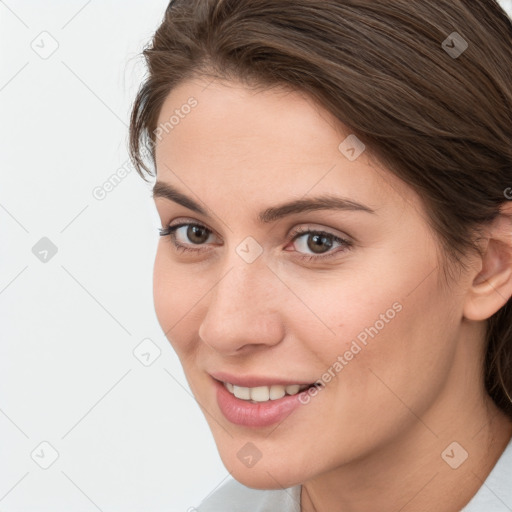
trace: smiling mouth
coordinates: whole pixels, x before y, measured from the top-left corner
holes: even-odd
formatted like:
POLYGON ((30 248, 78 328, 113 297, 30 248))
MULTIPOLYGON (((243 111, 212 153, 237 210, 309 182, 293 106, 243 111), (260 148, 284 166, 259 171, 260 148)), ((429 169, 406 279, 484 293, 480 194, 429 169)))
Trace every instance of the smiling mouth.
POLYGON ((228 382, 218 381, 221 382, 228 391, 237 398, 254 403, 261 403, 282 398, 286 395, 292 396, 311 387, 319 387, 318 383, 299 385, 300 384, 285 385, 277 385, 250 387, 245 387, 234 385, 228 382))

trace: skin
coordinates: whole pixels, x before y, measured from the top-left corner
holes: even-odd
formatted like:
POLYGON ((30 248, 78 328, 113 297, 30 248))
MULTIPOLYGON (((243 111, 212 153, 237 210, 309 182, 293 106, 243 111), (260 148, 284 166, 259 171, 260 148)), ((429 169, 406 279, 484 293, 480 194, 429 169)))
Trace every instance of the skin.
MULTIPOLYGON (((210 427, 223 462, 234 478, 250 488, 278 489, 302 484, 302 511, 419 511, 456 512, 476 493, 512 436, 512 422, 499 411, 484 390, 481 373, 485 321, 512 296, 510 217, 508 204, 483 241, 484 256, 470 256, 468 272, 460 272, 449 286, 443 281, 438 241, 429 227, 422 201, 412 189, 370 158, 368 150, 351 162, 337 147, 351 133, 304 94, 274 88, 256 92, 236 82, 188 80, 171 91, 162 108, 158 122, 163 123, 193 95, 199 104, 156 144, 157 180, 174 186, 209 210, 209 218, 161 197, 154 200, 163 226, 187 221, 205 226, 212 234, 199 245, 187 238, 187 227, 177 230, 178 241, 199 252, 177 252, 168 236, 159 240, 154 267, 154 300, 157 319, 181 361, 187 379, 210 427), (269 375, 308 382, 318 380, 365 328, 372 326, 396 301, 403 307, 307 405, 302 405, 277 426, 250 428, 231 424, 220 412, 209 372, 222 370, 239 375, 269 375), (265 226, 256 219, 260 210, 292 200, 326 193, 347 197, 375 209, 375 214, 356 211, 322 210, 295 214, 265 226), (293 240, 293 228, 320 229, 354 242, 345 250, 337 243, 311 250, 311 233, 293 240), (234 250, 249 235, 263 248, 263 253, 249 265, 234 250), (469 455, 455 470, 440 455, 455 440, 469 455), (262 454, 261 459, 250 469, 239 461, 236 453, 250 440, 262 454), (339 251, 329 259, 320 260, 321 254, 339 251), (300 255, 311 255, 318 260, 302 261, 300 255)), ((454 458, 462 458, 462 449, 455 448, 454 458)))

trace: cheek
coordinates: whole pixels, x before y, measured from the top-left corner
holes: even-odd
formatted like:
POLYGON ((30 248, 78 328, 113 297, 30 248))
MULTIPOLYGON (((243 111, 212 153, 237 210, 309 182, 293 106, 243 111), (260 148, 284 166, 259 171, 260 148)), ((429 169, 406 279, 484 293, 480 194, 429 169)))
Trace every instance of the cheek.
POLYGON ((201 295, 194 284, 194 279, 179 265, 172 261, 166 253, 166 245, 161 241, 156 254, 153 271, 153 297, 155 312, 159 323, 168 340, 179 355, 190 344, 188 338, 191 334, 190 328, 187 328, 193 319, 195 311, 198 307, 197 303, 201 295))
POLYGON ((373 424, 375 411, 379 411, 379 420, 392 426, 402 414, 408 415, 409 408, 419 415, 435 400, 449 376, 455 355, 455 345, 457 321, 457 306, 435 286, 435 273, 430 280, 410 294, 410 288, 402 287, 393 293, 384 293, 365 308, 361 302, 355 309, 340 313, 346 321, 336 324, 343 334, 337 351, 332 351, 331 360, 335 361, 337 355, 342 355, 343 360, 334 370, 338 369, 335 390, 340 408, 339 414, 347 414, 347 410, 341 410, 348 402, 354 404, 354 420, 362 421, 367 411, 366 424, 373 424), (356 405, 363 403, 368 407, 362 409, 356 405))
POLYGON ((156 315, 161 327, 165 331, 172 325, 171 320, 172 312, 174 309, 175 304, 169 304, 173 299, 173 294, 169 292, 172 287, 172 274, 169 265, 166 264, 165 259, 162 254, 162 242, 159 242, 153 269, 153 299, 156 315))
POLYGON ((314 284, 307 282, 294 284, 293 288, 297 296, 303 298, 308 307, 299 304, 293 314, 295 318, 290 323, 294 328, 303 327, 297 331, 297 337, 304 343, 308 343, 310 350, 321 351, 324 365, 331 366, 339 356, 346 355, 349 362, 365 358, 365 354, 373 343, 384 336, 394 323, 400 322, 400 317, 403 313, 403 307, 400 301, 400 283, 381 285, 372 276, 360 277, 362 273, 355 269, 321 281, 317 277, 314 284), (308 327, 304 326, 307 318, 308 327))
MULTIPOLYGON (((354 269, 337 279, 316 283, 312 294, 311 288, 297 289, 298 295, 308 297, 307 303, 310 307, 330 330, 325 329, 317 320, 317 332, 324 332, 321 349, 323 367, 331 374, 340 375, 340 379, 332 379, 340 387, 359 399, 369 399, 373 396, 388 395, 387 399, 396 400, 391 390, 395 389, 405 398, 432 386, 429 375, 441 381, 449 371, 450 359, 453 355, 458 306, 455 299, 437 285, 439 269, 435 271, 435 257, 429 248, 415 258, 399 259, 394 255, 380 254, 378 265, 367 263, 365 273, 354 269)), ((313 342, 309 348, 318 352, 318 337, 311 328, 311 335, 302 339, 313 342)))

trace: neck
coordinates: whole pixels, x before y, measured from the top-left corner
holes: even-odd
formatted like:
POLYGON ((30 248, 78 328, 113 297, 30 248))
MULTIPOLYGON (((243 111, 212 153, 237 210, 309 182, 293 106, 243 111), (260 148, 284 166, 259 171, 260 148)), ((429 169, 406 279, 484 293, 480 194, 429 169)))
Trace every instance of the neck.
POLYGON ((465 403, 466 407, 452 408, 456 412, 442 417, 430 411, 406 433, 367 456, 307 482, 302 486, 301 499, 301 512, 325 512, 335 510, 346 512, 362 512, 376 509, 380 512, 412 512, 428 510, 439 512, 457 512, 465 506, 479 489, 501 455, 512 436, 512 420, 499 410, 486 394, 476 403, 465 403), (467 451, 467 458, 455 469, 465 456, 467 451))

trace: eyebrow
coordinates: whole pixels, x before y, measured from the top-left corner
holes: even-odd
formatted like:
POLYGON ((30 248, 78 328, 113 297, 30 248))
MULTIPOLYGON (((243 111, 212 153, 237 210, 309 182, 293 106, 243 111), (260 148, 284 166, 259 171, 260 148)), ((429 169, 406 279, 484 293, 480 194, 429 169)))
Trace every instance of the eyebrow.
MULTIPOLYGON (((295 200, 277 206, 268 208, 259 213, 258 218, 261 223, 270 223, 287 216, 310 211, 331 209, 349 211, 361 211, 374 214, 374 210, 364 205, 347 198, 330 195, 324 195, 312 198, 295 200)), ((181 205, 199 214, 209 217, 207 211, 195 201, 181 192, 177 189, 169 184, 157 180, 152 190, 152 199, 163 198, 181 205)))

